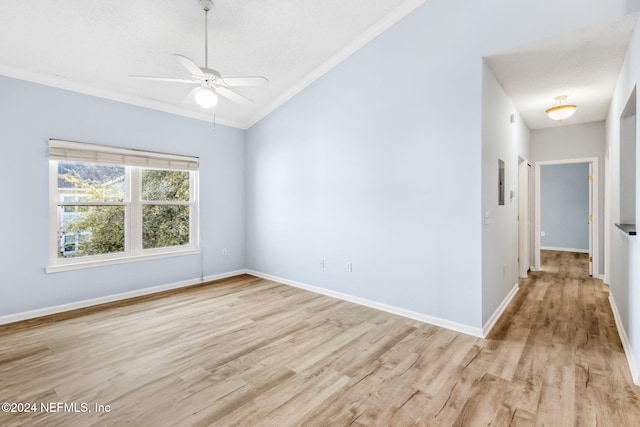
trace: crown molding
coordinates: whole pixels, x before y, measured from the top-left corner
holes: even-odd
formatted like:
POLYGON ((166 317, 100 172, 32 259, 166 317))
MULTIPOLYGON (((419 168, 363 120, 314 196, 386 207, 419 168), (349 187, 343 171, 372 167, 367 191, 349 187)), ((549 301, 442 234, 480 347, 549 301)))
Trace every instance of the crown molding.
MULTIPOLYGON (((243 122, 234 121, 221 116, 216 116, 216 123, 226 126, 246 130, 268 115, 339 64, 414 10, 427 0, 407 0, 392 12, 346 46, 265 107, 260 110, 247 121, 243 122)), ((98 88, 60 76, 0 64, 0 75, 101 98, 208 122, 213 123, 212 113, 198 112, 182 107, 165 103, 160 101, 98 88)))
POLYGON ((401 5, 392 12, 346 46, 305 77, 260 111, 244 124, 243 128, 248 129, 282 105, 346 59, 393 25, 409 14, 427 0, 408 0, 401 5))

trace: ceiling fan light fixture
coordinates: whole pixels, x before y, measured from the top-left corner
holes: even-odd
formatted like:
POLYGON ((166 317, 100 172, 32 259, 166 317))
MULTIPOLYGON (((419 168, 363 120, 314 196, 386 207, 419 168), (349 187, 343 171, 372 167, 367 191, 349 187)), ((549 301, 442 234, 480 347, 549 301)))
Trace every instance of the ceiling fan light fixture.
POLYGON ((194 95, 195 102, 199 105, 204 108, 211 108, 218 104, 218 97, 213 90, 204 88, 199 89, 194 95))
POLYGON ((566 119, 572 116, 575 112, 578 107, 574 104, 569 104, 566 95, 561 95, 554 98, 556 102, 553 106, 545 110, 546 114, 553 120, 559 121, 561 123, 566 119))

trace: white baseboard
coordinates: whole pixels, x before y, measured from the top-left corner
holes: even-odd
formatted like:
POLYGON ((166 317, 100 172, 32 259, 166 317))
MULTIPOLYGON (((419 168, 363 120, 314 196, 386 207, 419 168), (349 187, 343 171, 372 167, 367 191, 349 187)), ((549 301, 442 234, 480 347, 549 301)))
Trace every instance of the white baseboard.
POLYGON ((518 283, 516 283, 509 293, 504 299, 484 325, 482 329, 483 337, 486 337, 489 333, 508 305, 516 294, 519 289, 518 283))
POLYGON ((541 245, 540 249, 543 250, 561 251, 568 252, 587 253, 588 255, 589 251, 590 250, 586 249, 567 248, 547 247, 542 247, 541 245))
POLYGON ((459 332, 476 337, 483 338, 482 329, 463 324, 397 307, 366 299, 335 291, 330 290, 275 276, 252 270, 248 270, 247 274, 306 290, 316 293, 383 311, 425 323, 459 332))
POLYGON ((18 313, 8 315, 0 316, 0 325, 51 315, 83 308, 127 299, 190 286, 235 276, 248 273, 244 269, 208 276, 201 278, 193 279, 141 289, 85 300, 54 306, 18 313))
POLYGON ((618 331, 623 347, 627 360, 633 381, 636 386, 640 386, 640 375, 629 339, 622 323, 618 309, 612 294, 610 294, 609 299, 618 331))

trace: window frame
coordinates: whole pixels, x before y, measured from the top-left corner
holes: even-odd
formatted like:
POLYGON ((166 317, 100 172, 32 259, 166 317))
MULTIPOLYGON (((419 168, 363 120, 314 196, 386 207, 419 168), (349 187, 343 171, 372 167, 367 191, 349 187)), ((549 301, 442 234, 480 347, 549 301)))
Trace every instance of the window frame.
MULTIPOLYGON (((151 160, 147 165, 120 164, 114 161, 102 162, 98 159, 76 159, 72 157, 67 159, 56 158, 50 154, 49 168, 49 262, 45 269, 46 273, 52 273, 163 258, 197 254, 201 253, 199 238, 199 170, 197 169, 198 159, 181 156, 148 152, 151 160), (124 206, 125 211, 124 238, 124 252, 63 258, 58 258, 59 233, 58 206, 124 206), (123 202, 71 202, 59 201, 58 180, 58 163, 62 161, 69 161, 91 163, 104 163, 117 165, 125 167, 125 193, 123 202), (148 204, 186 205, 190 208, 189 243, 185 245, 143 249, 142 217, 143 207, 148 204), (145 169, 178 170, 189 172, 190 201, 142 201, 142 171, 145 169), (165 158, 177 158, 179 162, 185 159, 195 160, 196 168, 171 167, 170 161, 153 162, 153 155, 165 158)), ((103 152, 133 152, 138 158, 144 158, 145 152, 96 145, 55 140, 49 140, 51 154, 53 144, 76 146, 88 151, 94 151, 99 154, 103 152)))

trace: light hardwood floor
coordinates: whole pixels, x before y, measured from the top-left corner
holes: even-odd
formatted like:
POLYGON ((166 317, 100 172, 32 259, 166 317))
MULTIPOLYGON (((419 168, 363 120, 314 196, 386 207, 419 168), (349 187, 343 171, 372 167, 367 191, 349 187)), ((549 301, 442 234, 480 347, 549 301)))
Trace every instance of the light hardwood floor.
POLYGON ((357 426, 640 426, 640 388, 633 386, 607 298, 607 286, 583 273, 581 256, 550 252, 543 254, 552 271, 531 273, 488 339, 484 340, 249 276, 242 276, 177 292, 0 327, 0 402, 74 402, 94 410, 94 404, 110 405, 109 413, 0 413, 0 425, 59 426, 115 425, 154 426, 174 425, 357 426))

